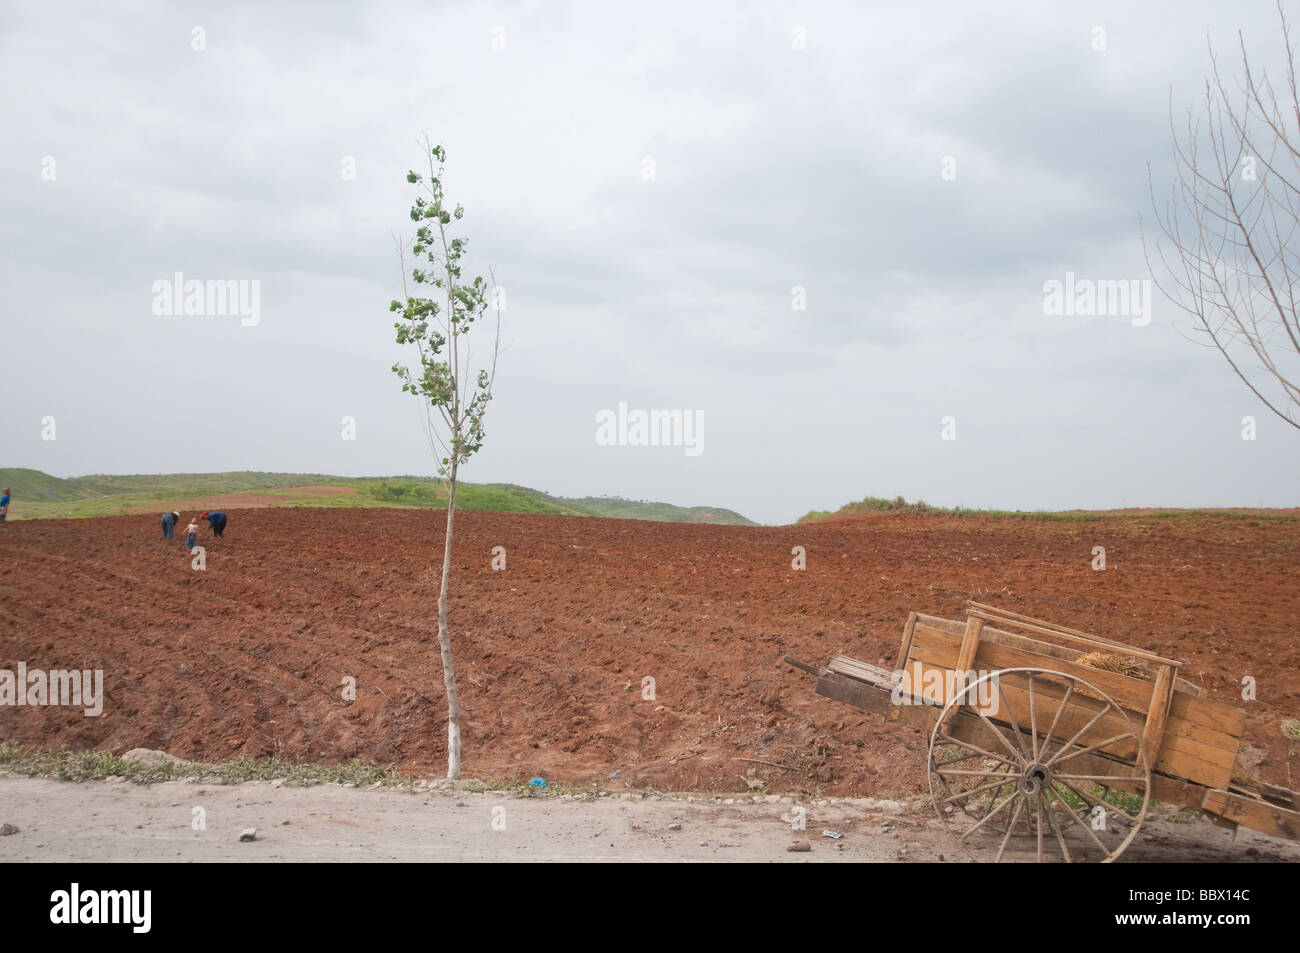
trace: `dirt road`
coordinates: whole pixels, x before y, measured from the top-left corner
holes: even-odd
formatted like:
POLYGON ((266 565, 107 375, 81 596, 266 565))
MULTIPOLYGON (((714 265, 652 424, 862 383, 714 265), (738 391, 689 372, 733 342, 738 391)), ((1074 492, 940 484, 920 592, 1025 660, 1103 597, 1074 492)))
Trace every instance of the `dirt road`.
MULTIPOLYGON (((149 786, 115 782, 74 783, 0 776, 0 822, 15 825, 19 833, 0 837, 0 861, 178 861, 383 861, 846 862, 859 861, 948 862, 964 860, 932 813, 910 811, 912 805, 863 799, 806 801, 806 832, 791 831, 793 801, 733 799, 734 803, 674 796, 616 795, 588 800, 447 791, 361 790, 328 784, 306 787, 274 787, 268 782, 229 786, 173 781, 149 786), (797 840, 808 842, 812 850, 795 853, 786 849, 797 840), (241 842, 238 835, 247 828, 257 828, 256 841, 241 842), (845 835, 838 842, 822 835, 828 829, 845 835)), ((1204 821, 1153 817, 1121 861, 1299 862, 1300 845, 1241 831, 1237 837, 1204 821)))

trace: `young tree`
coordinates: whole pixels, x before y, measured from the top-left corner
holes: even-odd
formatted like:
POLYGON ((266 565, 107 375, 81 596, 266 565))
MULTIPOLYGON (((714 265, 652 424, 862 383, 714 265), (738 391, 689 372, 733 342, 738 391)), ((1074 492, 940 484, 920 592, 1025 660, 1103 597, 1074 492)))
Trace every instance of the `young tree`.
POLYGON ((408 245, 394 236, 402 275, 403 301, 392 300, 389 311, 401 314, 395 325, 397 344, 415 346, 420 366, 414 372, 400 362, 392 368, 402 381, 402 390, 419 397, 426 436, 440 462, 438 471, 447 492, 446 524, 438 606, 438 636, 448 709, 448 778, 459 779, 461 767, 460 710, 448 624, 448 599, 458 475, 461 467, 484 443, 483 419, 491 397, 500 345, 500 301, 493 300, 496 327, 489 358, 475 372, 466 336, 488 309, 489 285, 479 276, 468 282, 462 279, 461 261, 468 247, 467 239, 449 236, 450 225, 464 217, 461 205, 447 210, 442 180, 446 155, 442 145, 434 145, 425 137, 427 176, 408 171, 407 180, 420 191, 409 212, 418 229, 408 250, 415 261, 408 274, 407 261, 408 245), (413 294, 407 278, 423 293, 413 294))
POLYGON ((1191 316, 1193 329, 1219 351, 1246 386, 1279 418, 1300 429, 1300 324, 1296 305, 1300 286, 1300 99, 1294 50, 1285 13, 1278 2, 1281 38, 1286 57, 1280 87, 1249 61, 1244 40, 1239 34, 1241 77, 1231 85, 1220 74, 1214 50, 1210 48, 1211 76, 1205 83, 1201 117, 1189 113, 1181 137, 1170 116, 1176 175, 1168 200, 1161 204, 1151 192, 1157 224, 1164 241, 1156 247, 1165 277, 1152 275, 1166 297, 1191 316))

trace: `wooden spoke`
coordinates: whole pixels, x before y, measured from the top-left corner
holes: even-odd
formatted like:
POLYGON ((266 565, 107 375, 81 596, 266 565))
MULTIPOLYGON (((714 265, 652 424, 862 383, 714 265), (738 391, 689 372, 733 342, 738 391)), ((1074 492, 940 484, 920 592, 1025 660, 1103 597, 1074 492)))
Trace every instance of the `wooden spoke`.
POLYGON ((1040 796, 1036 801, 1036 862, 1042 863, 1043 859, 1043 804, 1046 796, 1040 796))
POLYGON ((1012 816, 998 850, 995 860, 996 864, 1001 862, 1008 842, 1009 841, 1017 819, 1023 806, 1023 800, 1018 798, 1012 816))
POLYGON ((1072 747, 1113 707, 1113 703, 1108 702, 1107 707, 1102 709, 1094 715, 1092 719, 1082 728, 1068 741, 1058 749, 1057 755, 1047 762, 1049 765, 1055 762, 1062 752, 1072 747))
POLYGON ((1009 796, 995 809, 988 812, 983 819, 967 830, 961 835, 961 839, 965 840, 970 834, 974 833, 982 827, 990 820, 1016 799, 1017 795, 1014 793, 1009 796))
MULTIPOLYGON (((1038 756, 1038 740, 1036 710, 1034 695, 1034 673, 1030 672, 1028 676, 1028 693, 1030 717, 1030 726, 1031 754, 1036 761, 1038 756)), ((1041 852, 1041 837, 1040 839, 1040 854, 1041 852)))
POLYGON ((946 743, 958 744, 991 760, 1003 763, 1007 763, 1005 756, 996 754, 979 747, 966 741, 949 737, 944 739, 946 743))
POLYGON ((1063 860, 1067 863, 1072 863, 1073 859, 1063 835, 1057 822, 1056 813, 1053 811, 1049 811, 1047 816, 1050 825, 1056 838, 1061 851, 1063 860))
POLYGON ((971 797, 985 791, 1003 788, 1009 783, 1002 777, 992 782, 945 798, 938 802, 939 804, 951 803, 960 799, 971 797))
POLYGON ((1007 760, 1003 757, 966 743, 956 742, 952 739, 947 739, 947 743, 960 744, 969 749, 968 753, 946 761, 934 763, 936 767, 943 767, 968 761, 974 758, 980 757, 1002 763, 1007 760))
POLYGON ((1066 754, 1059 753, 1048 762, 1049 766, 1054 766, 1071 759, 1106 747, 1118 741, 1132 737, 1136 741, 1137 737, 1130 732, 1126 732, 1088 746, 1066 754))
POLYGON ((1022 757, 1030 757, 1029 752, 1025 749, 1022 730, 1012 708, 1006 698, 999 680, 995 676, 992 680, 1004 707, 1013 733, 1012 737, 1016 740, 1022 757))
POLYGON ((1045 756, 1047 752, 1047 746, 1048 742, 1055 734, 1062 715, 1068 706, 1074 690, 1074 682, 1071 680, 1056 712, 1051 726, 1048 731, 1044 739, 1044 745, 1039 757, 1045 756))
POLYGON ((1015 759, 1019 759, 1022 754, 1018 747, 1010 742, 999 728, 982 712, 978 706, 972 706, 975 713, 984 723, 1002 742, 1015 759))
POLYGON ((983 813, 980 817, 987 817, 992 811, 997 799, 1002 793, 1000 789, 986 800, 983 813))
POLYGON ((1105 856, 1109 856, 1111 850, 1097 837, 1096 833, 1088 823, 1080 817, 1064 798, 1059 798, 1060 802, 1069 816, 1086 832, 1105 856))
POLYGON ((1010 772, 1004 772, 965 770, 956 769, 954 770, 944 770, 941 772, 945 777, 952 776, 966 776, 989 777, 1000 776, 1004 778, 1016 778, 1020 777, 1020 771, 1010 772))

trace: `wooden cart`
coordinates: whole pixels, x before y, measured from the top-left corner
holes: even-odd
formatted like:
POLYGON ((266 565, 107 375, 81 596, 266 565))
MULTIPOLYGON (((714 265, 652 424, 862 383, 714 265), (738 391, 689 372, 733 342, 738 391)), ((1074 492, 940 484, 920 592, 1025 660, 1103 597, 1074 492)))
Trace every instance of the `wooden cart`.
POLYGON ((1276 836, 1300 840, 1300 794, 1245 778, 1236 763, 1243 722, 1241 710, 1203 696, 1198 687, 1178 677, 1181 662, 1039 619, 971 602, 965 623, 914 613, 909 616, 894 671, 840 655, 821 668, 789 658, 785 661, 817 676, 816 693, 926 729, 930 735, 928 766, 931 794, 940 818, 971 857, 990 860, 1113 861, 1134 841, 1152 801, 1204 812, 1221 825, 1241 825, 1276 836))

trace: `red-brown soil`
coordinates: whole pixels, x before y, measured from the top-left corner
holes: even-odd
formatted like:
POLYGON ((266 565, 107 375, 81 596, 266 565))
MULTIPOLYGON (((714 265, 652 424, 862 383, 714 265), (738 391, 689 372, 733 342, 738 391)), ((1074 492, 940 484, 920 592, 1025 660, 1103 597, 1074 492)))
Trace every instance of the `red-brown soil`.
MULTIPOLYGON (((459 512, 451 621, 466 726, 464 775, 668 789, 746 790, 745 775, 764 780, 767 791, 894 795, 925 788, 922 734, 813 695, 813 679, 781 662, 785 654, 820 663, 839 652, 891 667, 909 609, 960 619, 966 599, 979 599, 1186 660, 1184 676, 1248 712, 1242 762, 1268 781, 1287 783, 1287 746, 1279 722, 1300 715, 1300 525, 1294 521, 1205 516, 1068 522, 902 515, 779 528, 721 527, 583 518, 459 512), (790 570, 794 545, 807 547, 807 571, 790 570), (1241 701, 1241 679, 1256 678, 1258 701, 1241 701), (491 571, 494 546, 507 547, 508 569, 491 571), (1090 569, 1094 545, 1106 546, 1107 570, 1090 569), (656 700, 641 699, 644 676, 655 678, 656 700)), ((232 509, 226 539, 201 532, 208 569, 194 572, 180 542, 164 543, 153 516, 27 521, 0 528, 0 668, 103 668, 107 701, 99 719, 61 708, 0 708, 0 737, 48 747, 159 748, 192 760, 272 755, 329 761, 358 757, 435 777, 445 770, 444 694, 436 644, 436 569, 441 563, 441 510, 232 509), (357 701, 341 698, 344 676, 357 678, 357 701)))

